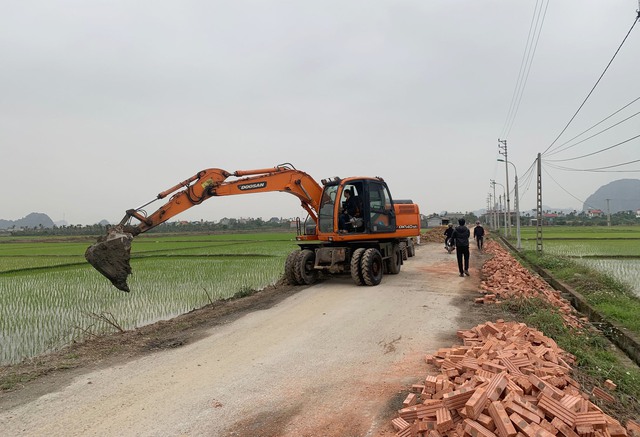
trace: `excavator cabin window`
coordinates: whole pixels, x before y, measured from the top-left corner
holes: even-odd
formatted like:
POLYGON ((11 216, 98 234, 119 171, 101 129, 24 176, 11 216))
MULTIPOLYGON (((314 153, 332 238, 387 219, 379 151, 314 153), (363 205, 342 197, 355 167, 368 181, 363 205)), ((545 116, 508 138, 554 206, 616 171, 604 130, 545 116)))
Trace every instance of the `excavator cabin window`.
POLYGON ((370 224, 372 232, 390 232, 395 231, 395 217, 390 194, 387 187, 383 184, 375 182, 370 184, 369 191, 369 204, 370 224))
POLYGON ((318 217, 319 229, 321 233, 330 233, 334 232, 334 222, 335 200, 337 196, 337 192, 339 187, 338 185, 334 185, 330 186, 326 186, 323 194, 318 217))
POLYGON ((364 221, 363 206, 362 202, 363 184, 361 181, 344 185, 342 192, 340 213, 338 223, 339 232, 353 233, 362 232, 365 230, 364 221))

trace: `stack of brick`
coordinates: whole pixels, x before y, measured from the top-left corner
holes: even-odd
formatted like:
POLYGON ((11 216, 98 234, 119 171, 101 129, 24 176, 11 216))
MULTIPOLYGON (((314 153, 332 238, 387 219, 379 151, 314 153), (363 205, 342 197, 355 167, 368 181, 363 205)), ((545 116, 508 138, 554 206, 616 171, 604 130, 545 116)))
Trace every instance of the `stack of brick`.
MULTIPOLYGON (((439 369, 439 373, 427 375, 421 384, 413 384, 411 392, 392 423, 399 437, 619 437, 633 435, 635 422, 629 421, 626 429, 617 421, 603 412, 570 376, 571 366, 576 359, 564 351, 551 339, 522 323, 498 321, 488 322, 458 333, 464 345, 445 348, 426 356, 426 361, 439 369)), ((593 399, 604 399, 594 393, 601 391, 615 401, 608 391, 615 389, 615 384, 608 380, 604 388, 594 389, 593 399)))
POLYGON ((475 300, 478 303, 500 303, 502 299, 517 297, 526 298, 538 297, 547 301, 559 310, 567 326, 578 328, 582 325, 570 303, 562 297, 560 293, 552 288, 541 278, 525 268, 507 251, 499 244, 494 241, 490 240, 485 243, 485 252, 494 255, 485 262, 482 268, 482 279, 480 287, 480 291, 484 296, 475 300))

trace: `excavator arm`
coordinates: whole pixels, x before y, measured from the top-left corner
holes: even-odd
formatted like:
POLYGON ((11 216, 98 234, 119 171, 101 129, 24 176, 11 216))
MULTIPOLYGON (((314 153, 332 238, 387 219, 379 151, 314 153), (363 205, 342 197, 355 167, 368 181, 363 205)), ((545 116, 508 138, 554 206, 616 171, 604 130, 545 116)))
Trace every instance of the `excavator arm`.
POLYGON ((304 172, 297 170, 290 164, 283 164, 272 168, 236 171, 232 173, 216 168, 202 170, 195 175, 158 194, 157 198, 139 208, 127 210, 125 215, 119 224, 108 231, 107 235, 99 238, 97 243, 89 247, 85 253, 85 257, 89 263, 112 282, 120 290, 129 291, 126 280, 131 271, 129 262, 132 238, 161 224, 192 207, 200 204, 211 197, 280 191, 292 194, 299 198, 302 206, 314 221, 318 221, 318 212, 323 189, 314 179, 304 172), (150 215, 143 214, 143 208, 156 201, 169 198, 163 205, 150 215), (131 225, 132 217, 140 223, 131 225), (229 180, 232 176, 240 179, 229 180))
POLYGON ((241 170, 230 173, 224 170, 215 168, 203 170, 190 178, 158 194, 157 199, 164 199, 171 195, 168 201, 157 210, 147 217, 141 212, 141 208, 128 210, 119 225, 125 225, 132 218, 136 218, 140 223, 133 227, 129 226, 125 229, 135 235, 145 232, 192 207, 200 204, 211 197, 280 191, 292 194, 300 199, 301 205, 316 223, 322 191, 322 187, 312 178, 307 174, 294 168, 288 164, 270 168, 251 170, 241 170), (242 179, 228 181, 229 177, 238 177, 242 179))

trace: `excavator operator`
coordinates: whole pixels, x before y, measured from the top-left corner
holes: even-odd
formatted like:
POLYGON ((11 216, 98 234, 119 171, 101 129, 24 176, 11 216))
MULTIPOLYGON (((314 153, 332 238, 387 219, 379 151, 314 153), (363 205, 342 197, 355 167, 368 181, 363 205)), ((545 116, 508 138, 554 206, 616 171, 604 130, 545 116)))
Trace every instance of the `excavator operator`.
POLYGON ((343 208, 342 212, 339 217, 339 230, 343 232, 347 232, 347 223, 351 222, 353 218, 361 217, 361 211, 358 199, 354 196, 353 192, 353 188, 348 188, 350 189, 345 190, 345 200, 343 203, 343 208))

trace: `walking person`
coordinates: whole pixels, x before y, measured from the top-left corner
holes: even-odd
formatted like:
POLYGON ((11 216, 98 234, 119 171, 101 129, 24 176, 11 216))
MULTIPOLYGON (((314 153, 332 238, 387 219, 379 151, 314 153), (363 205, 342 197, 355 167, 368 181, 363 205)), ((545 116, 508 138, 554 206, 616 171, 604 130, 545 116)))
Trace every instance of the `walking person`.
POLYGON ((476 221, 476 225, 475 225, 473 233, 474 239, 476 239, 478 250, 482 252, 483 246, 483 239, 485 232, 479 221, 476 221))
POLYGON ((456 247, 456 253, 459 273, 462 278, 464 275, 469 276, 469 245, 470 231, 465 225, 465 219, 461 217, 458 221, 459 225, 453 230, 452 239, 456 247), (464 259, 464 265, 462 264, 464 259))

